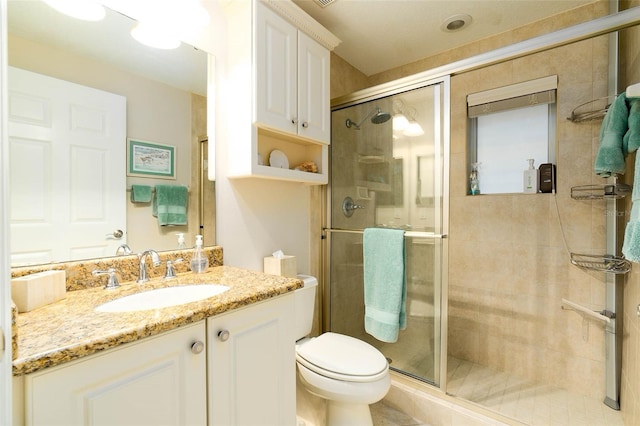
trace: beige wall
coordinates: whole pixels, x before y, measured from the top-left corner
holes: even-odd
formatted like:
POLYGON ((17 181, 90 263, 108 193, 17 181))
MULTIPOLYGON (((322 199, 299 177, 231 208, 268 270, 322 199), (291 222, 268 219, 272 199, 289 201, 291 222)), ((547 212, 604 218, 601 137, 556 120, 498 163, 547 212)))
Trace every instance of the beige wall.
MULTIPOLYGON (((127 187, 135 183, 148 185, 165 184, 184 184, 192 187, 191 145, 192 141, 192 106, 190 93, 122 71, 109 65, 54 49, 13 36, 9 40, 9 65, 18 67, 125 96, 127 100, 127 137, 176 146, 176 162, 177 180, 171 180, 127 177, 127 187)), ((134 204, 127 200, 127 233, 129 246, 136 252, 149 248, 161 250, 177 248, 177 232, 185 232, 187 245, 193 245, 198 232, 196 191, 192 190, 190 194, 188 225, 179 227, 159 227, 156 219, 152 216, 150 203, 134 204)), ((204 108, 204 117, 206 121, 206 101, 194 104, 200 111, 204 108)), ((197 133, 206 134, 206 122, 201 122, 197 133)), ((198 116, 202 116, 202 112, 193 111, 198 116)), ((124 150, 126 141, 122 141, 124 150)))
MULTIPOLYGON (((606 299, 603 274, 586 272, 571 265, 564 238, 570 251, 580 253, 605 253, 605 212, 603 203, 578 201, 570 198, 570 187, 602 182, 592 171, 598 144, 600 121, 577 124, 565 119, 578 104, 607 95, 608 45, 606 36, 597 38, 479 70, 454 76, 451 81, 451 134, 449 284, 449 354, 567 388, 586 395, 604 398, 604 332, 602 326, 590 321, 588 331, 577 313, 560 310, 561 298, 566 298, 594 309, 601 310, 606 299), (547 194, 527 195, 522 194, 467 196, 467 125, 465 105, 466 94, 554 74, 558 74, 557 138, 558 195, 547 194)), ((541 23, 525 27, 448 52, 372 76, 368 80, 370 87, 571 25, 590 20, 608 13, 608 2, 599 1, 541 23)), ((640 374, 638 366, 638 329, 635 311, 639 296, 638 283, 626 289, 622 408, 626 424, 640 424, 638 409, 640 374)), ((343 74, 335 97, 362 88, 362 76, 355 72, 351 80, 343 74)), ((348 69, 343 64, 339 64, 342 73, 348 69)), ((634 64, 639 60, 635 47, 634 64)))
MULTIPOLYGON (((621 402, 623 418, 626 425, 640 425, 640 320, 636 312, 640 302, 640 269, 637 264, 634 264, 631 272, 628 276, 624 286, 623 349, 621 391, 621 402)), ((620 77, 619 86, 621 92, 627 85, 640 82, 640 31, 638 27, 621 31, 620 44, 620 77)), ((624 179, 628 184, 633 184, 633 172, 637 154, 632 154, 628 157, 627 168, 624 179)), ((623 9, 640 6, 639 0, 621 2, 623 9)), ((626 219, 630 216, 631 200, 627 200, 626 219)))

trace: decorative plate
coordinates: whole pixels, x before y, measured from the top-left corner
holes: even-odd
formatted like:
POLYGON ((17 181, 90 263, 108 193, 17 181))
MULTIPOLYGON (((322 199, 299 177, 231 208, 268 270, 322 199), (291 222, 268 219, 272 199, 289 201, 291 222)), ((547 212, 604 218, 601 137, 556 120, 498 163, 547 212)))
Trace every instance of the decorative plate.
POLYGON ((270 166, 272 167, 288 169, 289 167, 289 162, 287 157, 282 151, 278 150, 274 150, 270 153, 269 162, 270 166))

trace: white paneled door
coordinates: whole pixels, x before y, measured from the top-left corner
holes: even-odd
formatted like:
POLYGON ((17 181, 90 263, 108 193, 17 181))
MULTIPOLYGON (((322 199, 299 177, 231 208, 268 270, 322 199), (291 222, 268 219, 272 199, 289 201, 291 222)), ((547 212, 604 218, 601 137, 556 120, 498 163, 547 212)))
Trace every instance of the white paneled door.
POLYGON ((126 97, 11 67, 8 76, 8 122, 10 157, 10 203, 11 259, 13 265, 112 256, 119 245, 126 242, 126 97), (112 235, 118 230, 122 231, 122 237, 112 235))

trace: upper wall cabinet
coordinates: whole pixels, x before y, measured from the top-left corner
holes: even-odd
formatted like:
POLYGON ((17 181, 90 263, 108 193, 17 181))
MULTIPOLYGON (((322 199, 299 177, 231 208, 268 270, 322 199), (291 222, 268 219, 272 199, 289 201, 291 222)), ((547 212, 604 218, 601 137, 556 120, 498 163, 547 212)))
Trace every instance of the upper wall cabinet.
POLYGON ((228 106, 228 133, 230 142, 226 155, 229 177, 257 177, 302 182, 312 184, 326 184, 328 180, 328 145, 330 141, 330 52, 340 41, 290 1, 274 0, 232 1, 225 9, 229 23, 229 85, 225 102, 228 106), (295 169, 305 163, 309 168, 295 169), (311 163, 318 169, 313 171, 311 163))
POLYGON ((326 143, 330 143, 329 66, 329 51, 263 4, 257 3, 256 60, 257 69, 256 78, 256 122, 260 125, 269 126, 287 132, 326 143))

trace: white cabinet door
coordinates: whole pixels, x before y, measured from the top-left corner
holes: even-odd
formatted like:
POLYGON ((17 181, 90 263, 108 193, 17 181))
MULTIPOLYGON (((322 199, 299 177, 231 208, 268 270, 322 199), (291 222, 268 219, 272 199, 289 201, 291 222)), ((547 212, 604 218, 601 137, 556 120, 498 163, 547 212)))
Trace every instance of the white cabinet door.
POLYGON ((330 56, 329 51, 304 33, 299 32, 298 39, 298 107, 299 114, 298 133, 303 136, 330 144, 331 135, 330 122, 330 56))
POLYGON ((256 57, 256 121, 261 124, 326 143, 330 143, 330 55, 328 50, 261 3, 257 1, 255 53, 256 57))
POLYGON ((256 122, 292 133, 297 133, 298 114, 297 109, 297 61, 297 29, 267 7, 258 1, 256 15, 255 53, 256 103, 256 122))
POLYGON ((201 322, 152 337, 73 362, 28 375, 25 379, 25 394, 26 424, 31 425, 206 425, 206 351, 195 355, 190 348, 195 341, 206 342, 205 322, 201 322))
POLYGON ((294 307, 293 294, 289 294, 233 312, 208 319, 209 413, 209 425, 295 425, 295 347, 293 327, 294 307))

